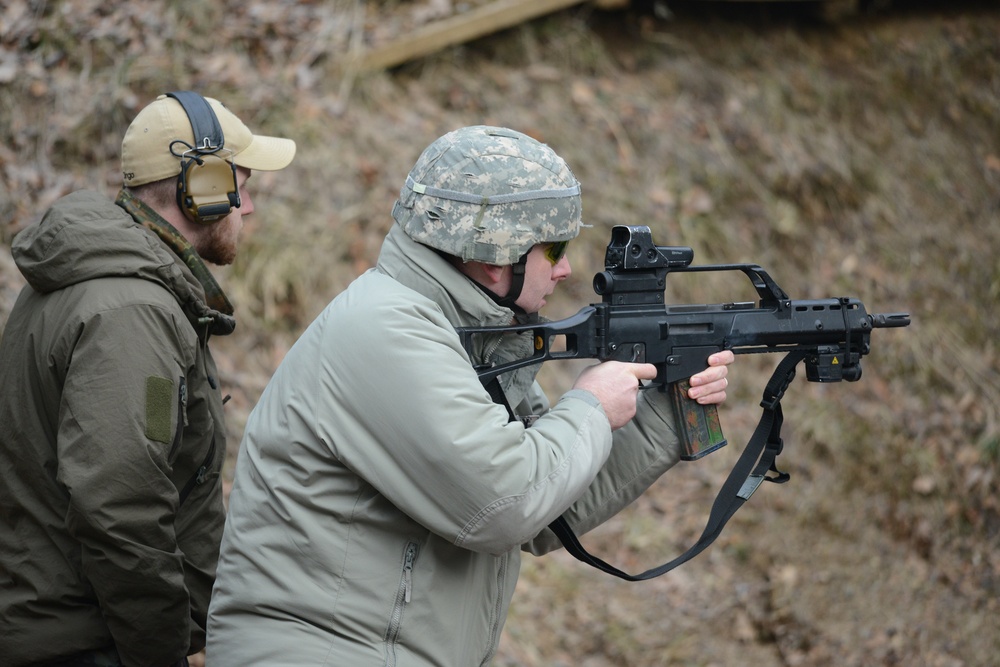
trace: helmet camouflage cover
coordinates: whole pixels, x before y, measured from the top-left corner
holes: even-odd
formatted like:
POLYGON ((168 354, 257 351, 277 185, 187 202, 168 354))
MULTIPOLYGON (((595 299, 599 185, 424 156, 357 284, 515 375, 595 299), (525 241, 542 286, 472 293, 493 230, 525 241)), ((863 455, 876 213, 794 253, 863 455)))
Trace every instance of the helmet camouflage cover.
POLYGON ((570 240, 578 235, 582 222, 580 185, 565 162, 549 147, 524 134, 505 128, 482 126, 472 126, 453 131, 439 138, 425 149, 410 172, 393 209, 393 217, 407 235, 416 241, 467 261, 477 261, 499 265, 516 264, 535 244, 570 240))

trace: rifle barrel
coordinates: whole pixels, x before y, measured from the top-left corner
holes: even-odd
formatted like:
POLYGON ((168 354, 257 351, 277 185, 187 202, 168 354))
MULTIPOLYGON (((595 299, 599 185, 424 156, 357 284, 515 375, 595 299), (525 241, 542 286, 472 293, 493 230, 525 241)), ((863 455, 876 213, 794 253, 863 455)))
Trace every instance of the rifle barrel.
POLYGON ((909 313, 876 313, 870 315, 873 328, 891 328, 904 327, 910 325, 910 320, 909 313))

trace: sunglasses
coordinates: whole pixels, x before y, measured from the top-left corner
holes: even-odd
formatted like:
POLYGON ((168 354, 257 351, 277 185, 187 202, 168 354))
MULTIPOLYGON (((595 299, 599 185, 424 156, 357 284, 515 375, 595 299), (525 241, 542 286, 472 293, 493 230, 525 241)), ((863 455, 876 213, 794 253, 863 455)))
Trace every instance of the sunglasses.
POLYGON ((554 267, 565 255, 569 241, 559 241, 545 244, 544 255, 554 267))

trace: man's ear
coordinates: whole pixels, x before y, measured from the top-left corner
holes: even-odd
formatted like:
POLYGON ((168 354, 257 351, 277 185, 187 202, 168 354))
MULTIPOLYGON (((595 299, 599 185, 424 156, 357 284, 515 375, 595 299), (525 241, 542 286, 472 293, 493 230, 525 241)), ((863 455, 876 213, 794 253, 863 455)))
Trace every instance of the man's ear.
POLYGON ((503 282, 505 278, 504 274, 510 267, 484 263, 480 265, 483 272, 493 285, 499 284, 503 282))
POLYGON ((464 262, 457 261, 455 265, 458 269, 475 283, 500 297, 505 296, 510 289, 512 272, 511 267, 488 264, 476 261, 464 262))

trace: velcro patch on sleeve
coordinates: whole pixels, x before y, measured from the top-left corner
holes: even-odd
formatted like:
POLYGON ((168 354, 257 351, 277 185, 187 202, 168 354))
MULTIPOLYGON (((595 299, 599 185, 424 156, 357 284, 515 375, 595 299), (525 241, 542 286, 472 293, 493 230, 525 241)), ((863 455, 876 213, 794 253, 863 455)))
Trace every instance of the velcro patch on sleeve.
POLYGON ((145 433, 150 440, 165 443, 170 443, 172 439, 172 404, 174 392, 174 384, 171 379, 153 376, 149 376, 146 380, 145 433))

